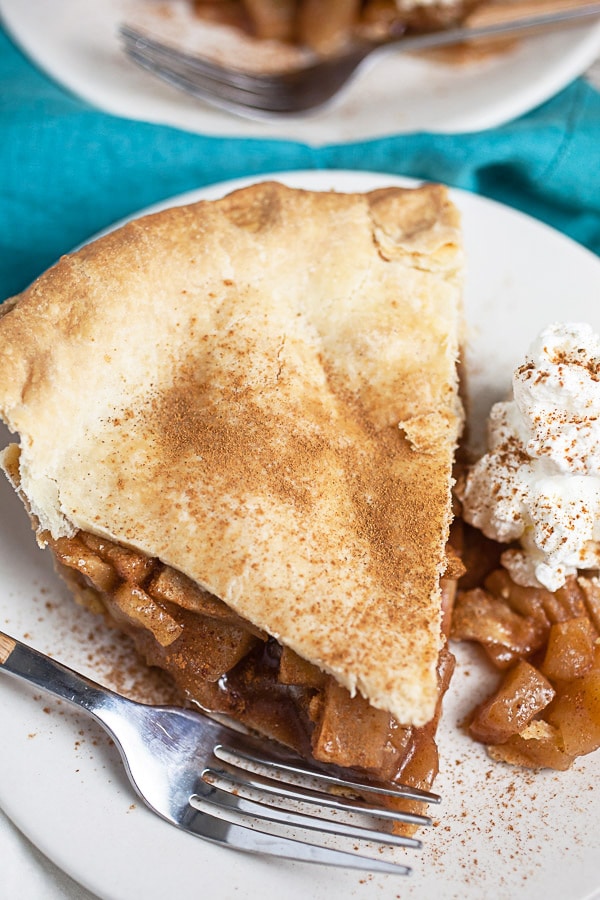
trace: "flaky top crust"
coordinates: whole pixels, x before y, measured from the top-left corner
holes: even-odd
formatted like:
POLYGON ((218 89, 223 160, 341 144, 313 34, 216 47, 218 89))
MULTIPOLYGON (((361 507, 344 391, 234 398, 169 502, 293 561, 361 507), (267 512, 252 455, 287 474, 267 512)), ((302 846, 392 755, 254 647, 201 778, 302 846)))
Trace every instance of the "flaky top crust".
POLYGON ((441 643, 439 577, 443 573, 450 516, 451 468, 461 417, 457 391, 462 253, 457 213, 442 186, 382 190, 363 195, 306 192, 267 182, 234 193, 221 200, 176 208, 137 220, 66 257, 5 308, 0 323, 0 409, 9 427, 20 435, 19 486, 40 530, 56 537, 84 529, 131 546, 182 571, 256 625, 405 723, 422 725, 432 717, 437 697, 436 664, 441 643))

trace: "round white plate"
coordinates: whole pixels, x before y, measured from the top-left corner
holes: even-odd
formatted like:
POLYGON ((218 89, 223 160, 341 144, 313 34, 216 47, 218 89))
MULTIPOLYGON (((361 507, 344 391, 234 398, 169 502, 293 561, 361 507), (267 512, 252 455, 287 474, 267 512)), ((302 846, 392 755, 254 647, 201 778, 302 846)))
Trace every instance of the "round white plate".
MULTIPOLYGON (((158 33, 173 16, 164 17, 165 6, 178 8, 187 0, 52 0, 0 0, 0 12, 10 33, 32 60, 61 84, 103 110, 127 118, 170 125, 197 133, 246 137, 287 138, 315 145, 348 142, 394 134, 426 131, 453 133, 492 128, 533 108, 555 94, 586 69, 600 53, 600 23, 520 40, 512 50, 469 65, 446 65, 398 53, 379 58, 371 67, 367 66, 334 105, 308 116, 262 121, 239 118, 204 105, 136 68, 121 52, 116 31, 121 21, 158 20, 158 33)), ((190 29, 202 27, 191 20, 190 29)))
MULTIPOLYGON (((600 752, 581 759, 569 773, 527 772, 490 762, 482 748, 463 736, 457 724, 486 688, 486 678, 474 655, 461 646, 458 669, 449 693, 440 732, 441 772, 436 786, 445 798, 442 806, 433 809, 436 826, 424 834, 424 850, 406 854, 415 871, 411 879, 367 875, 253 857, 219 849, 176 830, 149 812, 132 793, 115 750, 97 726, 61 705, 7 677, 0 680, 0 806, 45 854, 70 875, 105 900, 199 896, 222 900, 284 896, 289 900, 422 900, 482 900, 485 896, 501 900, 588 900, 600 887, 600 752)), ((512 370, 537 332, 550 321, 564 318, 586 320, 599 330, 600 261, 555 231, 507 208, 460 191, 451 192, 462 211, 469 264, 465 309, 470 331, 467 365, 471 389, 479 409, 506 392, 512 370)), ((54 574, 47 555, 38 550, 20 502, 3 480, 0 489, 0 628, 108 684, 120 686, 124 670, 144 694, 139 668, 128 658, 122 642, 85 611, 76 608, 54 574)), ((386 175, 340 172, 278 174, 288 184, 314 189, 365 190, 403 181, 386 175)), ((218 196, 248 181, 221 185, 173 200, 173 204, 218 196)))

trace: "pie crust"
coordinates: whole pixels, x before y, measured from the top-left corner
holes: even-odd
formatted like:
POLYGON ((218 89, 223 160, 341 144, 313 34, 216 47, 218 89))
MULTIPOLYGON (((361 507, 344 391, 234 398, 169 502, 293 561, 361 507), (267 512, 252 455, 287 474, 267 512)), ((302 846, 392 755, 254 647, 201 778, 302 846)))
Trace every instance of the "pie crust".
POLYGON ((459 216, 443 187, 430 184, 414 190, 392 188, 365 194, 316 193, 265 182, 212 201, 172 209, 134 221, 60 261, 22 294, 2 307, 0 323, 0 412, 21 443, 5 450, 4 465, 28 507, 42 545, 86 533, 160 561, 302 659, 406 725, 423 726, 435 716, 439 692, 437 663, 443 646, 440 580, 446 569, 454 453, 462 421, 457 372, 460 339, 462 256, 459 216))

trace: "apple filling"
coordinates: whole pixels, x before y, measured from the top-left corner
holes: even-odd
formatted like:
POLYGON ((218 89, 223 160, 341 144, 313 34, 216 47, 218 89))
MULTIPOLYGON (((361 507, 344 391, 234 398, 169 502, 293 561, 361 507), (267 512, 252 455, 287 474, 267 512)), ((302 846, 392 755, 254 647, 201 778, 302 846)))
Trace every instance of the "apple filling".
POLYGON ((559 770, 568 770, 575 758, 600 748, 600 577, 595 572, 582 572, 567 579, 564 586, 555 591, 518 585, 498 562, 501 551, 507 549, 465 526, 465 561, 468 579, 459 591, 453 612, 451 638, 478 643, 499 673, 498 687, 471 714, 468 725, 471 736, 486 745, 491 758, 531 768, 546 767, 559 770))
MULTIPOLYGON (((183 703, 193 703, 210 712, 226 714, 254 730, 279 740, 307 757, 364 772, 370 779, 381 782, 398 782, 429 790, 439 770, 435 736, 442 698, 450 679, 454 658, 444 647, 438 665, 439 697, 435 718, 423 727, 402 726, 389 713, 371 706, 359 693, 353 696, 336 680, 236 614, 226 604, 171 567, 112 542, 80 530, 73 538, 48 539, 61 573, 79 601, 95 611, 104 613, 110 622, 131 636, 139 652, 149 665, 159 667, 171 677, 183 703)), ((456 580, 449 576, 442 581, 445 609, 452 605, 456 580)))
POLYGON ((307 47, 318 54, 327 55, 338 51, 356 39, 386 40, 402 34, 405 30, 428 31, 457 26, 480 0, 431 0, 427 3, 420 0, 344 0, 325 4, 318 0, 229 0, 194 0, 194 9, 198 16, 209 21, 232 26, 259 39, 282 41, 307 47))

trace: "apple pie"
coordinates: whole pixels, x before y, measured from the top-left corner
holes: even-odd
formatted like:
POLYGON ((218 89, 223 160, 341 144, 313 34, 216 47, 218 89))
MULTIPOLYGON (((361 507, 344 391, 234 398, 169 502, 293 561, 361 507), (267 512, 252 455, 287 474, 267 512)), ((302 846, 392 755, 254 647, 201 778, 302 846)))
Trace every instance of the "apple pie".
POLYGON ((129 634, 148 663, 169 672, 184 701, 227 714, 320 760, 363 770, 376 779, 429 787, 437 769, 435 729, 452 664, 444 632, 458 563, 448 548, 453 459, 462 421, 457 371, 461 323, 462 246, 458 214, 442 185, 384 189, 364 194, 304 191, 264 182, 215 200, 169 209, 132 222, 62 259, 21 295, 4 303, 0 320, 0 411, 18 440, 3 451, 3 467, 24 501, 42 546, 48 545, 75 596, 129 634))
POLYGON ((301 45, 319 54, 325 55, 337 52, 359 39, 384 40, 400 36, 407 30, 426 31, 457 26, 481 0, 330 0, 324 4, 321 0, 193 0, 193 6, 198 16, 205 20, 231 25, 260 39, 283 41, 301 45))

